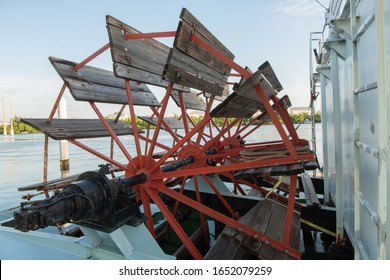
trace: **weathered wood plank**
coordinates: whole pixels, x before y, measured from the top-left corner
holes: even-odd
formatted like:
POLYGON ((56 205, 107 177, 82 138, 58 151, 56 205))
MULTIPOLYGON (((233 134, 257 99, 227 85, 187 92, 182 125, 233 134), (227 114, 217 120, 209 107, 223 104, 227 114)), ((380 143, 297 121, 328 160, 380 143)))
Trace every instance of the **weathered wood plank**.
MULTIPOLYGON (((182 120, 179 120, 175 118, 171 117, 167 117, 163 119, 166 122, 170 129, 184 129, 184 125, 182 120)), ((139 118, 147 122, 148 123, 153 125, 156 126, 157 124, 158 119, 156 118, 152 118, 144 116, 139 116, 139 118)), ((166 130, 166 129, 164 125, 162 125, 162 129, 166 130)), ((192 129, 192 124, 188 124, 190 128, 191 127, 192 129)))
MULTIPOLYGON (((47 119, 34 119, 29 118, 25 119, 22 119, 22 122, 31 126, 41 131, 47 135, 51 138, 55 140, 65 140, 87 138, 105 137, 110 136, 109 132, 107 130, 103 125, 101 121, 97 119, 53 119, 51 123, 48 123, 47 119)), ((109 124, 114 131, 118 135, 128 135, 133 133, 131 125, 121 122, 116 123, 112 120, 107 120, 109 124)), ((139 130, 139 134, 143 132, 142 130, 139 130)))
POLYGON ((223 238, 219 237, 216 241, 212 248, 211 248, 205 256, 205 259, 208 260, 220 260, 222 255, 223 255, 230 243, 230 240, 223 238))
POLYGON ((199 33, 191 26, 188 23, 181 21, 178 26, 177 33, 174 43, 174 48, 178 49, 189 56, 194 58, 200 62, 206 65, 210 68, 222 74, 227 76, 230 74, 231 68, 227 65, 218 59, 213 55, 209 52, 191 40, 192 33, 203 39, 205 38, 199 33))
POLYGON ((274 89, 278 92, 279 92, 284 89, 283 88, 281 84, 268 61, 266 61, 258 68, 259 72, 265 77, 274 89))
POLYGON ((267 80, 263 77, 259 71, 255 71, 250 77, 243 81, 243 82, 240 86, 235 89, 235 92, 239 95, 244 96, 255 101, 260 101, 260 99, 258 95, 256 90, 254 88, 255 85, 260 85, 264 93, 267 98, 268 99, 277 94, 276 90, 272 88, 272 87, 267 80))
MULTIPOLYGON (((221 96, 215 95, 214 100, 222 102, 230 95, 230 91, 229 86, 227 83, 224 87, 224 89, 221 96)), ((204 96, 207 98, 209 98, 213 95, 207 92, 204 92, 204 96)))
MULTIPOLYGON (((261 259, 291 259, 291 257, 284 252, 280 252, 272 247, 244 234, 244 233, 234 229, 226 227, 206 256, 207 259, 252 259, 256 256, 261 259)), ((286 212, 286 208, 277 204, 270 200, 262 200, 257 204, 240 219, 239 222, 248 226, 259 232, 261 232, 278 241, 282 241, 284 234, 284 228, 286 212)), ((299 246, 300 220, 299 214, 294 213, 290 246, 298 250, 299 246)))
POLYGON ((172 48, 171 49, 168 56, 167 63, 168 65, 172 65, 176 67, 194 75, 195 77, 209 81, 213 83, 218 84, 224 86, 227 80, 227 77, 219 73, 213 69, 198 61, 179 50, 172 48))
MULTIPOLYGON (((265 232, 266 235, 270 236, 274 239, 280 241, 282 240, 283 235, 284 223, 283 223, 285 215, 285 209, 274 204, 272 204, 270 209, 271 213, 271 217, 270 217, 268 226, 265 232)), ((276 250, 270 246, 266 244, 263 244, 259 254, 260 259, 270 260, 275 259, 276 259, 276 250)))
POLYGON ((234 242, 230 241, 230 242, 226 249, 220 257, 221 260, 233 260, 235 259, 238 252, 240 248, 240 246, 234 242))
POLYGON ((233 110, 230 108, 223 107, 220 103, 217 107, 214 108, 212 116, 218 118, 250 118, 254 113, 254 112, 246 110, 233 110))
MULTIPOLYGON (((69 79, 64 79, 69 89, 75 100, 82 101, 90 101, 106 103, 123 104, 128 104, 127 94, 125 89, 112 87, 101 85, 96 84, 92 84, 88 82, 69 79)), ((161 106, 157 99, 152 92, 135 91, 131 90, 134 105, 145 106, 161 106)))
POLYGON ((302 186, 304 191, 306 202, 307 205, 311 207, 317 207, 317 209, 321 205, 316 192, 310 176, 306 174, 302 174, 301 177, 302 186))
MULTIPOLYGON (((114 65, 114 72, 116 76, 134 81, 150 84, 166 88, 169 83, 162 79, 162 74, 165 66, 169 51, 169 47, 162 43, 152 38, 142 39, 133 39, 125 40, 125 34, 138 34, 142 32, 122 22, 111 16, 107 16, 106 19, 107 27, 110 43, 111 54, 114 65)), ((174 85, 174 88, 183 91, 189 91, 189 89, 180 85, 174 85)))
MULTIPOLYGON (((275 239, 282 242, 284 235, 284 228, 286 216, 286 208, 280 205, 273 203, 271 211, 272 211, 272 215, 270 219, 270 223, 266 231, 266 235, 271 236, 275 239)), ((263 244, 259 254, 259 259, 293 259, 285 253, 274 249, 267 244, 263 244)), ((300 222, 299 213, 294 213, 292 227, 290 242, 290 246, 295 249, 299 250, 299 244, 300 222)))
MULTIPOLYGON (((204 100, 195 93, 193 92, 187 92, 182 94, 184 102, 186 109, 191 109, 195 110, 204 111, 206 110, 206 104, 204 100)), ((175 90, 171 92, 171 95, 178 107, 182 107, 180 105, 179 95, 178 91, 175 90)))
MULTIPOLYGON (((125 88, 125 82, 123 79, 115 77, 112 71, 86 65, 77 71, 72 70, 77 63, 70 61, 53 57, 48 58, 57 72, 67 85, 74 99, 80 101, 88 101, 108 103, 119 104, 128 104, 126 91, 125 88)), ((139 84, 135 82, 130 82, 134 104, 142 106, 160 106, 160 104, 154 95, 145 84, 139 84)))
MULTIPOLYGON (((233 91, 234 91, 239 87, 243 84, 242 83, 247 79, 243 76, 241 76, 240 81, 234 84, 233 87, 233 91)), ((245 68, 246 72, 247 70, 252 76, 253 72, 250 68, 246 66, 245 68)))
POLYGON ((185 8, 183 8, 181 12, 180 19, 181 19, 186 22, 191 26, 192 26, 209 42, 216 48, 221 52, 225 54, 228 57, 233 60, 234 59, 234 55, 204 26, 201 22, 197 19, 185 8))
POLYGON ((173 65, 168 65, 167 63, 164 73, 164 79, 171 82, 189 87, 203 91, 212 93, 216 95, 222 95, 223 89, 224 91, 224 86, 219 85, 197 77, 192 74, 185 71, 173 65))
MULTIPOLYGON (((78 80, 82 81, 86 81, 97 84, 101 84, 114 87, 121 88, 125 88, 124 80, 118 78, 114 76, 113 72, 108 70, 86 65, 81 68, 77 71, 74 70, 74 67, 78 64, 75 62, 55 57, 49 57, 49 60, 59 75, 64 81, 66 78, 78 80)), ((137 86, 136 82, 131 85, 137 86)), ((142 86, 146 89, 148 87, 142 86)))
POLYGON ((239 95, 234 92, 228 96, 224 101, 213 109, 210 115, 214 117, 225 117, 244 118, 248 118, 250 117, 259 110, 264 110, 263 104, 257 101, 239 95))
POLYGON ((107 19, 107 27, 110 39, 111 50, 116 52, 112 53, 114 63, 118 62, 150 72, 161 75, 163 69, 169 52, 169 47, 152 38, 144 39, 125 39, 124 36, 128 34, 142 34, 139 31, 123 23, 121 27, 119 27, 116 22, 116 25, 111 24, 111 17, 107 19))
POLYGON ((230 51, 186 9, 183 9, 180 17, 183 20, 179 22, 174 43, 174 47, 170 52, 165 67, 163 76, 166 80, 216 95, 221 96, 224 90, 231 68, 209 52, 194 42, 191 37, 193 33, 212 46, 233 60, 235 58, 230 51))
MULTIPOLYGON (((265 233, 270 222, 272 206, 271 202, 268 200, 263 200, 257 204, 255 210, 248 215, 254 216, 253 217, 249 225, 255 230, 259 232, 265 233)), ((263 244, 254 238, 249 237, 244 240, 243 245, 245 247, 250 251, 257 255, 260 251, 263 244)))
MULTIPOLYGON (((114 72, 117 77, 119 77, 130 80, 137 76, 140 82, 152 85, 154 85, 166 88, 167 87, 169 82, 162 79, 162 76, 149 72, 132 67, 119 63, 114 63, 114 72)), ((187 91, 181 85, 174 85, 174 88, 180 90, 187 91)))

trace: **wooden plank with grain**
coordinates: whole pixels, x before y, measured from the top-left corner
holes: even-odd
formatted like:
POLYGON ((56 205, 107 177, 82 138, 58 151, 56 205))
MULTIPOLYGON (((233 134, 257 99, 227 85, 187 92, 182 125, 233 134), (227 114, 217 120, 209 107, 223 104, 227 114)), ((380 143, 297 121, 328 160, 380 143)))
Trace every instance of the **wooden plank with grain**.
MULTIPOLYGON (((108 131, 99 119, 53 119, 50 124, 46 119, 38 119, 26 118, 21 121, 41 131, 47 135, 51 138, 55 140, 66 140, 87 138, 106 137, 110 136, 108 131)), ((121 122, 115 122, 112 120, 107 120, 108 123, 117 135, 128 135, 133 133, 131 125, 121 122)), ((143 132, 142 130, 139 130, 139 134, 143 132)))
MULTIPOLYGON (((184 129, 184 125, 182 120, 179 120, 175 118, 171 117, 167 117, 163 119, 166 122, 170 129, 184 129)), ((139 118, 143 120, 152 125, 156 126, 157 124, 158 119, 155 117, 154 118, 143 116, 139 116, 139 118)), ((162 129, 166 130, 165 126, 163 125, 162 124, 162 129)), ((193 127, 192 124, 188 124, 191 129, 193 127)))
POLYGON ((245 97, 246 96, 241 96, 234 92, 228 96, 224 101, 216 106, 212 111, 210 115, 214 117, 226 117, 245 118, 249 118, 255 113, 260 110, 264 110, 264 107, 262 103, 245 97))
POLYGON ((278 92, 279 92, 284 89, 283 88, 274 71, 273 70, 273 69, 268 61, 266 61, 258 68, 259 72, 265 77, 274 89, 278 92))
MULTIPOLYGON (((134 28, 111 16, 107 16, 106 19, 107 27, 110 43, 111 56, 114 64, 114 72, 116 76, 134 81, 158 86, 166 88, 168 86, 168 82, 162 79, 162 74, 165 66, 169 51, 169 47, 162 43, 152 38, 138 39, 126 39, 125 34, 140 34, 141 32, 134 28)), ((174 88, 183 91, 189 91, 189 88, 178 85, 174 85, 174 88)))
MULTIPOLYGON (((125 82, 123 79, 115 77, 112 71, 86 65, 77 71, 73 70, 77 63, 70 61, 53 57, 49 57, 49 59, 56 71, 66 84, 75 100, 79 101, 96 102, 119 104, 128 104, 127 96, 125 86, 125 82)), ((133 100, 135 105, 146 106, 160 106, 160 104, 155 96, 145 84, 139 84, 135 82, 130 82, 133 100)))
MULTIPOLYGON (((214 100, 217 101, 223 102, 230 94, 230 89, 228 84, 227 83, 224 87, 224 89, 221 96, 215 95, 214 96, 214 100)), ((213 95, 207 92, 204 92, 204 96, 207 98, 209 98, 213 95)))
MULTIPOLYGON (((193 92, 186 92, 182 94, 184 102, 186 109, 191 109, 195 110, 204 111, 206 110, 206 104, 204 100, 195 93, 193 92)), ((179 95, 178 91, 174 90, 171 93, 171 95, 178 107, 182 107, 180 105, 179 95)))
POLYGON ((177 32, 174 43, 174 48, 179 50, 209 67, 214 70, 225 76, 229 76, 231 70, 230 66, 229 66, 220 60, 212 54, 196 43, 191 39, 192 34, 204 39, 202 35, 194 28, 187 23, 180 20, 178 27, 177 32))
POLYGON ((231 59, 234 59, 234 55, 205 27, 202 23, 185 8, 183 8, 181 12, 180 19, 181 19, 186 22, 190 25, 194 27, 204 38, 214 46, 221 52, 231 59))
MULTIPOLYGON (((80 101, 87 101, 118 104, 128 104, 127 94, 125 89, 121 88, 116 88, 97 84, 93 84, 85 81, 81 81, 69 79, 65 79, 65 82, 69 89, 75 100, 80 101)), ((161 106, 157 99, 152 92, 148 91, 141 91, 131 90, 133 104, 141 106, 161 106)))
POLYGON ((173 83, 183 85, 187 87, 193 88, 198 90, 212 93, 216 95, 222 95, 223 89, 224 91, 224 86, 210 82, 210 81, 197 77, 190 73, 173 65, 167 64, 164 73, 164 79, 173 83))
POLYGON ((231 242, 227 239, 223 238, 220 236, 219 236, 216 241, 212 248, 211 248, 205 256, 205 259, 208 260, 220 260, 222 255, 223 255, 230 243, 231 242))
POLYGON ((312 181, 309 175, 304 173, 304 174, 301 175, 301 180, 305 196, 306 202, 306 204, 310 207, 314 207, 319 208, 320 206, 321 205, 316 192, 312 181))
POLYGON ((268 100, 273 96, 274 96, 278 93, 276 91, 270 84, 263 76, 259 71, 256 71, 248 78, 244 80, 242 84, 235 89, 235 92, 239 95, 244 96, 255 101, 261 102, 260 101, 260 97, 259 97, 257 92, 254 87, 255 86, 259 84, 265 95, 268 100))

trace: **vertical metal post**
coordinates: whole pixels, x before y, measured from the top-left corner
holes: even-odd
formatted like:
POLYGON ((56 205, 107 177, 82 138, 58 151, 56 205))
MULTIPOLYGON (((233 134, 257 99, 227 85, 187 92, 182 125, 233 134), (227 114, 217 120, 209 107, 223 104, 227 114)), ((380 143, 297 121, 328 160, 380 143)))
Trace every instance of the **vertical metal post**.
POLYGON ((333 99, 334 121, 334 129, 335 151, 335 155, 336 183, 335 181, 336 189, 336 225, 337 241, 342 241, 344 238, 343 224, 344 220, 343 188, 343 178, 342 147, 342 140, 341 115, 340 92, 339 85, 338 56, 335 50, 331 49, 330 51, 331 63, 332 85, 333 99))
MULTIPOLYGON (((60 140, 60 163, 61 177, 65 177, 70 175, 69 153, 68 146, 68 141, 66 140, 60 140)), ((67 119, 67 105, 66 100, 62 97, 59 104, 58 111, 58 118, 61 119, 67 119)))
POLYGON ((5 136, 7 135, 6 124, 6 118, 5 103, 5 96, 3 96, 3 135, 5 136))
POLYGON ((384 10, 384 0, 376 0, 375 18, 377 26, 378 48, 378 82, 377 80, 378 88, 378 122, 379 126, 378 133, 379 163, 378 186, 378 213, 380 218, 378 228, 378 259, 386 259, 386 239, 387 209, 387 189, 388 185, 387 178, 387 164, 388 146, 387 137, 388 133, 387 124, 387 95, 386 72, 385 34, 385 25, 384 21, 385 17, 384 10))
POLYGON ((10 97, 10 136, 13 137, 14 137, 14 130, 13 125, 12 110, 12 97, 10 97))
POLYGON ((321 119, 322 127, 323 149, 323 169, 322 171, 324 175, 324 201, 325 205, 330 205, 329 183, 328 160, 328 147, 327 140, 328 142, 327 120, 327 115, 326 106, 327 102, 326 93, 326 79, 325 75, 321 74, 320 76, 321 90, 321 98, 322 114, 321 119))
POLYGON ((314 105, 315 97, 315 81, 313 73, 313 45, 312 47, 313 37, 311 37, 315 34, 318 34, 318 32, 312 32, 311 34, 310 32, 309 49, 309 65, 310 85, 310 99, 311 119, 312 145, 312 149, 315 154, 316 152, 316 140, 315 121, 315 103, 314 105))
MULTIPOLYGON (((45 133, 44 148, 44 156, 43 177, 43 181, 45 184, 48 180, 48 150, 49 140, 47 135, 45 133)), ((48 191, 46 189, 45 192, 45 196, 48 197, 49 197, 48 191)))

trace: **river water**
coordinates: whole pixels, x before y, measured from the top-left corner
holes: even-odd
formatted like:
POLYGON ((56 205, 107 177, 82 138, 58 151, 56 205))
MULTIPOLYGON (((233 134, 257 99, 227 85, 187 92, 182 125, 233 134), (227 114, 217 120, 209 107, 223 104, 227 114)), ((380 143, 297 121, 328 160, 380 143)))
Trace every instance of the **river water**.
MULTIPOLYGON (((19 205, 21 201, 21 196, 28 193, 16 191, 20 187, 41 182, 43 177, 43 166, 44 134, 21 134, 16 135, 12 138, 9 136, 0 138, 0 211, 19 205)), ((69 151, 71 174, 77 174, 86 171, 98 169, 98 165, 104 163, 102 160, 69 143, 69 151)), ((48 179, 51 180, 61 177, 61 173, 59 167, 59 141, 49 140, 49 150, 48 179)), ((274 126, 270 125, 264 125, 254 132, 246 139, 247 143, 264 141, 277 140, 280 138, 274 126)), ((110 145, 110 138, 97 138, 95 139, 85 139, 81 142, 106 155, 109 155, 110 145)), ((317 142, 317 156, 322 167, 322 135, 321 124, 317 124, 316 128, 317 142)), ((311 124, 302 124, 297 130, 299 137, 303 139, 311 140, 311 124)), ((135 154, 135 148, 132 136, 122 136, 120 138, 132 155, 135 154)), ((159 138, 160 142, 168 146, 172 146, 172 139, 166 132, 161 131, 159 138)), ((115 153, 115 159, 120 162, 126 163, 126 159, 117 147, 115 153)))

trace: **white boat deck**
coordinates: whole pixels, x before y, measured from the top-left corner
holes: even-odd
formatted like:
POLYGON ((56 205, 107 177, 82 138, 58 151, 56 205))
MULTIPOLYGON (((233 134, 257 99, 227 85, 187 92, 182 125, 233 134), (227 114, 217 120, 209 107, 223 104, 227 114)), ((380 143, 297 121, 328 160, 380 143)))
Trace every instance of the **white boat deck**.
MULTIPOLYGON (((23 238, 24 233, 16 234, 12 233, 13 229, 6 226, 0 225, 0 245, 1 243, 0 258, 2 260, 38 260, 36 259, 45 260, 70 260, 81 259, 80 257, 72 255, 68 253, 62 252, 52 248, 44 246, 38 242, 35 242, 29 239, 23 238)), ((13 211, 11 210, 9 211, 0 213, 0 219, 1 223, 8 221, 13 218, 13 211)))

